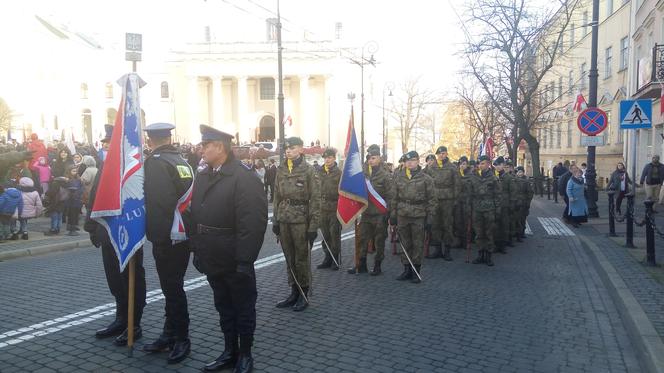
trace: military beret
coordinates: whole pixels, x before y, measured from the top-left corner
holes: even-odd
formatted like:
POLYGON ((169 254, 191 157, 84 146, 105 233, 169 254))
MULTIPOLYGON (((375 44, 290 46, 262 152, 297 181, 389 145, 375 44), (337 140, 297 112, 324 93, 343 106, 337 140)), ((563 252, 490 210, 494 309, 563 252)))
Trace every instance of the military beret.
POLYGON ((371 144, 367 149, 367 154, 370 156, 379 156, 381 155, 379 146, 375 144, 371 144))
POLYGON ((468 162, 468 158, 465 156, 461 156, 458 161, 458 163, 468 162))
POLYGON ((399 162, 401 163, 405 162, 407 160, 406 155, 407 154, 404 154, 400 157, 399 162))
POLYGON ((506 160, 505 164, 508 166, 513 166, 513 161, 508 159, 509 160, 506 160))
POLYGON ((486 161, 490 161, 489 157, 485 155, 483 155, 478 158, 478 162, 486 161))
POLYGON ((417 159, 419 160, 419 154, 415 151, 411 151, 407 153, 404 156, 406 160, 417 159))
POLYGON ((472 159, 468 161, 468 164, 472 166, 475 166, 476 165, 476 161, 473 159, 472 159))
POLYGON ((435 155, 431 154, 430 154, 426 156, 425 161, 434 160, 436 159, 435 155))
POLYGON ((496 165, 500 165, 505 163, 504 157, 502 156, 500 156, 496 158, 493 163, 494 167, 496 165))
POLYGON ((284 144, 285 148, 288 148, 294 146, 303 146, 304 144, 301 138, 297 137, 290 137, 286 139, 284 144))
POLYGON ((522 166, 517 166, 515 170, 518 172, 518 171, 522 171, 525 172, 524 167, 522 166))
POLYGON ((337 151, 335 148, 329 147, 324 150, 323 155, 322 153, 323 158, 330 157, 336 157, 337 151))
POLYGON ((175 125, 168 123, 153 123, 145 127, 144 131, 146 132, 149 137, 156 138, 162 138, 171 136, 171 130, 175 128, 175 125))
POLYGON ((229 141, 235 137, 231 135, 222 131, 220 131, 210 126, 204 125, 200 125, 201 138, 202 142, 219 141, 229 141))
POLYGON ((105 136, 101 141, 102 143, 106 142, 110 142, 111 140, 114 126, 109 124, 105 124, 104 127, 105 132, 105 136))
POLYGON ((436 150, 436 154, 440 154, 441 153, 446 152, 448 151, 446 146, 441 146, 436 150))

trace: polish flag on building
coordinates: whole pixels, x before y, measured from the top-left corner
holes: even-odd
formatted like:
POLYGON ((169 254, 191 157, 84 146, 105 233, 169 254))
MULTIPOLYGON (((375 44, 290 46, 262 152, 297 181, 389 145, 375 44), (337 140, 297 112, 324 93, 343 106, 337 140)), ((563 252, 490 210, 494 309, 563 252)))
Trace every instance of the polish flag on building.
POLYGON ((579 113, 587 108, 587 103, 584 97, 580 91, 577 94, 573 110, 578 113, 579 113))
POLYGON ((292 126, 292 119, 290 115, 289 115, 285 118, 284 119, 284 123, 282 124, 287 125, 290 126, 288 127, 292 126))

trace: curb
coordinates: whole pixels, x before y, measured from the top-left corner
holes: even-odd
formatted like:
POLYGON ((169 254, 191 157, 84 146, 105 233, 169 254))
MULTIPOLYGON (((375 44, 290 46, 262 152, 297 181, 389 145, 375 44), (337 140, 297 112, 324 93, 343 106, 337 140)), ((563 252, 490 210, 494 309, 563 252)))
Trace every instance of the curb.
POLYGON ((585 236, 577 235, 591 255, 590 256, 598 269, 599 274, 607 288, 611 297, 619 312, 631 341, 633 342, 642 367, 649 372, 664 373, 664 343, 639 303, 615 269, 595 243, 585 236))
POLYGON ((83 239, 81 240, 71 241, 56 243, 33 247, 2 252, 0 252, 0 261, 2 261, 24 257, 29 256, 41 255, 49 253, 65 251, 81 247, 90 246, 92 245, 88 239, 83 239))

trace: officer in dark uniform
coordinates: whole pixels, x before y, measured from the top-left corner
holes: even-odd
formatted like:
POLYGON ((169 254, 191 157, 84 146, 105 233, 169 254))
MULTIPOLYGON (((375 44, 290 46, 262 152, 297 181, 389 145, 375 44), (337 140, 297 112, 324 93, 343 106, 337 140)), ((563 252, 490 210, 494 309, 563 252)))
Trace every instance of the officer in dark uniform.
MULTIPOLYGON (((108 287, 116 302, 116 309, 115 320, 105 328, 96 331, 96 338, 105 338, 113 336, 117 336, 113 343, 117 346, 123 346, 127 345, 128 289, 129 285, 128 276, 129 271, 120 272, 117 255, 105 228, 94 220, 89 217, 95 200, 98 186, 102 173, 102 168, 100 167, 96 176, 90 193, 84 230, 90 234, 90 240, 95 247, 101 247, 102 257, 108 287)), ((135 267, 135 295, 134 318, 134 340, 141 338, 142 332, 140 325, 143 312, 146 302, 146 294, 145 271, 143 265, 143 250, 139 248, 134 255, 135 267)), ((113 126, 105 125, 105 137, 102 141, 111 141, 113 126)))
POLYGON ((198 174, 194 183, 191 211, 192 224, 190 229, 194 253, 194 264, 198 270, 206 275, 214 294, 214 304, 220 316, 220 325, 224 335, 225 345, 223 353, 215 360, 204 366, 204 371, 219 371, 233 366, 236 373, 253 371, 253 361, 251 350, 256 323, 255 307, 257 296, 254 264, 262 245, 267 224, 267 200, 260 180, 234 157, 231 145, 233 136, 201 124, 203 151, 202 155, 207 167, 198 174))
MULTIPOLYGON (((180 199, 189 189, 193 181, 193 170, 177 149, 171 144, 171 131, 176 126, 168 123, 154 123, 145 128, 148 138, 147 142, 151 151, 144 163, 145 181, 144 185, 146 210, 146 237, 152 244, 152 250, 160 283, 165 299, 165 313, 166 317, 161 335, 153 343, 145 345, 143 349, 147 352, 158 352, 171 350, 168 360, 169 364, 177 363, 187 357, 190 351, 189 328, 189 318, 186 294, 184 290, 184 278, 189 261, 190 253, 188 242, 182 237, 172 237, 171 232, 174 219, 174 213, 180 199)), ((185 210, 182 217, 186 225, 189 215, 185 210)))

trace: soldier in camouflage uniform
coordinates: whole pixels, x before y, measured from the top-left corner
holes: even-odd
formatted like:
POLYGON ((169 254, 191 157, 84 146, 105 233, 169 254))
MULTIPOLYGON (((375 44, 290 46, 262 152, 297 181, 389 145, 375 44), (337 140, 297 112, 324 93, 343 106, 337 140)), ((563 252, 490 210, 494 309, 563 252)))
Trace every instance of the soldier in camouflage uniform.
POLYGON ((320 183, 319 176, 311 165, 307 164, 303 154, 303 141, 297 137, 292 137, 285 140, 286 156, 286 161, 278 167, 276 176, 273 218, 273 231, 280 239, 287 265, 289 286, 291 286, 291 293, 287 298, 277 304, 278 308, 292 307, 294 311, 303 311, 308 305, 306 299, 300 293, 298 285, 302 288, 304 295, 308 294, 310 283, 310 254, 311 246, 317 235, 320 216, 320 183))
POLYGON ((433 250, 427 258, 432 259, 442 257, 447 261, 452 261, 450 251, 454 241, 454 236, 453 232, 454 224, 454 207, 458 191, 459 176, 457 168, 452 164, 447 155, 447 148, 441 145, 436 152, 436 161, 425 169, 425 173, 434 179, 435 197, 437 200, 437 210, 433 222, 432 232, 433 240, 433 250), (444 242, 445 248, 443 255, 441 246, 444 242))
MULTIPOLYGON (((416 271, 420 272, 424 242, 425 231, 431 232, 431 222, 436 210, 436 202, 433 179, 425 173, 419 165, 419 156, 416 151, 407 152, 405 167, 397 173, 395 183, 395 196, 390 214, 390 223, 397 226, 401 243, 411 259, 416 271)), ((420 282, 411 267, 406 257, 403 253, 401 260, 405 270, 396 280, 410 280, 415 283, 420 282)))
MULTIPOLYGON (((370 201, 367 208, 362 214, 359 225, 360 239, 360 260, 359 267, 348 270, 349 274, 362 273, 367 273, 367 249, 370 241, 372 241, 375 249, 374 266, 370 274, 374 276, 381 274, 381 263, 384 258, 385 243, 387 236, 387 216, 378 211, 377 207, 370 201)), ((388 209, 388 214, 394 194, 394 183, 391 175, 387 172, 383 166, 381 158, 380 147, 374 144, 368 147, 367 152, 369 159, 364 171, 365 177, 369 179, 374 190, 386 201, 388 209)))
POLYGON ((318 269, 329 268, 336 270, 340 269, 334 262, 339 263, 340 259, 341 233, 341 225, 336 214, 337 209, 339 181, 342 173, 336 162, 336 149, 332 148, 326 148, 323 154, 324 163, 318 172, 320 181, 320 228, 324 239, 322 244, 326 246, 324 250, 325 257, 322 263, 317 266, 318 269), (335 259, 333 261, 330 251, 335 259))
POLYGON ((500 155, 494 162, 495 174, 500 183, 501 194, 500 201, 500 208, 497 212, 494 237, 495 241, 495 252, 506 254, 505 246, 513 246, 512 242, 512 238, 510 234, 512 215, 511 209, 514 198, 514 177, 505 171, 505 159, 500 155))
POLYGON ((457 185, 457 194, 454 213, 454 217, 455 235, 457 244, 456 247, 464 247, 466 243, 468 227, 468 224, 471 218, 470 193, 470 179, 472 172, 468 165, 468 160, 466 156, 461 156, 458 162, 459 166, 459 179, 457 185))
POLYGON ((529 213, 529 209, 531 201, 534 195, 534 189, 532 183, 525 174, 524 167, 520 166, 516 168, 515 187, 516 193, 516 206, 515 215, 518 216, 515 235, 518 242, 522 242, 523 238, 525 238, 525 232, 526 220, 529 213))
POLYGON ((477 243, 479 247, 478 257, 473 262, 473 264, 485 263, 489 266, 493 266, 491 255, 492 250, 495 246, 494 239, 494 229, 497 210, 500 208, 500 204, 501 194, 499 181, 490 167, 490 161, 487 156, 482 156, 478 159, 480 163, 478 172, 473 175, 470 180, 472 200, 472 218, 474 231, 477 235, 477 243))

